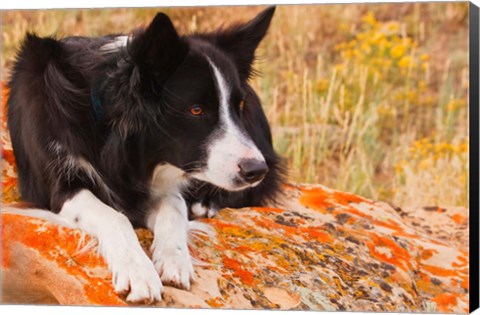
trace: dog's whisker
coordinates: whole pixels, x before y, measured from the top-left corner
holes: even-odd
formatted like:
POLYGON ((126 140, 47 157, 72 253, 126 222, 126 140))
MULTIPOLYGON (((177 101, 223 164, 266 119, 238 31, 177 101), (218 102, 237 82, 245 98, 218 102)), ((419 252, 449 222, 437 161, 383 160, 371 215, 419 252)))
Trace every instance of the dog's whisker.
POLYGON ((183 116, 183 112, 179 109, 174 106, 169 102, 167 100, 163 100, 163 103, 165 107, 165 109, 169 110, 169 114, 181 116, 183 116))
POLYGON ((181 145, 180 141, 178 140, 168 132, 167 132, 165 128, 163 128, 161 123, 159 122, 157 118, 154 118, 155 123, 156 127, 157 127, 167 136, 176 143, 180 145, 181 145))
POLYGON ((166 92, 172 97, 176 98, 178 100, 182 100, 182 99, 179 95, 172 91, 165 85, 163 89, 164 92, 166 92))

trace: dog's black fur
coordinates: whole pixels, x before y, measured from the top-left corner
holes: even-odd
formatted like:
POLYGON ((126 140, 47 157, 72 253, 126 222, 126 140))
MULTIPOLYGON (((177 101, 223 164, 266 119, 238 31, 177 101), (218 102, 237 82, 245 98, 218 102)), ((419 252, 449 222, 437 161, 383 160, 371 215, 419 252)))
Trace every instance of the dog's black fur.
MULTIPOLYGON (((150 186, 154 169, 159 163, 169 163, 183 170, 188 174, 203 165, 201 160, 206 154, 202 142, 210 131, 208 124, 192 128, 198 121, 191 117, 182 116, 183 106, 204 99, 215 106, 214 87, 201 69, 208 67, 198 56, 198 52, 204 53, 227 68, 237 72, 229 74, 235 81, 236 90, 232 92, 233 104, 244 98, 245 106, 243 113, 236 109, 236 122, 243 127, 265 157, 269 170, 265 178, 258 186, 233 193, 197 180, 192 180, 183 194, 188 203, 200 202, 211 207, 238 207, 264 204, 278 195, 283 177, 281 161, 273 149, 270 129, 258 97, 248 82, 253 73, 252 66, 255 50, 267 31, 275 8, 269 8, 249 23, 211 33, 179 36, 168 17, 160 12, 147 28, 134 33, 127 46, 111 52, 101 50, 117 36, 91 37, 42 38, 29 33, 18 52, 9 84, 8 123, 17 166, 22 199, 58 213, 65 202, 81 189, 88 189, 103 202, 126 215, 135 226, 145 226, 145 216, 153 204, 150 186), (72 158, 90 163, 96 175, 83 168, 73 165, 72 158)), ((209 118, 210 125, 214 125, 219 117, 213 113, 209 118)))

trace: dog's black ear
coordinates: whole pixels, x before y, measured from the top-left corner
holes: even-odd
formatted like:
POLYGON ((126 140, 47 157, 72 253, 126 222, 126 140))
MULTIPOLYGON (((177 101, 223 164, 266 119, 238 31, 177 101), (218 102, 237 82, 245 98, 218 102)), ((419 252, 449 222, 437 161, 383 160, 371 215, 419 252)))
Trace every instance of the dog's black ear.
POLYGON ((147 72, 150 80, 152 74, 161 85, 173 73, 185 57, 188 52, 188 48, 185 42, 182 41, 169 17, 163 13, 157 13, 148 27, 142 32, 136 34, 130 46, 130 54, 144 76, 147 72))
POLYGON ((244 24, 237 25, 225 30, 219 32, 215 37, 215 42, 225 51, 232 56, 240 72, 241 79, 248 79, 252 74, 252 66, 255 56, 255 51, 259 44, 266 34, 273 16, 276 8, 275 6, 271 6, 263 11, 250 21, 244 24))

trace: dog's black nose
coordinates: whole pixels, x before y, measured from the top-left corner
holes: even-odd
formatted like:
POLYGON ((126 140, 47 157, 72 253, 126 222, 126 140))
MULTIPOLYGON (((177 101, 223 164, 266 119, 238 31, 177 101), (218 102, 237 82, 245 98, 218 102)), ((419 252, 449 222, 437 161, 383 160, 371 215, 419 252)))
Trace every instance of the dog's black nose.
POLYGON ((265 161, 262 161, 254 159, 242 159, 238 165, 240 171, 240 175, 246 182, 250 183, 254 183, 262 180, 265 176, 269 169, 265 161))

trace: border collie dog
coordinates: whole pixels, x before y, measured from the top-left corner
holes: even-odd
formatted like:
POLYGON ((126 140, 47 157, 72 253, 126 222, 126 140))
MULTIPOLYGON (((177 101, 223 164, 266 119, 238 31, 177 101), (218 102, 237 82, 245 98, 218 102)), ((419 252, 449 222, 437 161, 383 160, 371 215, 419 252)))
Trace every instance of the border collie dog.
POLYGON ((128 302, 145 303, 161 300, 162 283, 188 289, 195 275, 187 244, 189 219, 213 215, 219 208, 261 205, 273 199, 279 192, 284 177, 280 159, 273 149, 270 129, 259 99, 247 81, 254 73, 252 67, 256 49, 268 29, 276 7, 270 7, 249 22, 213 32, 179 36, 167 14, 158 13, 149 26, 131 34, 99 37, 40 38, 33 34, 27 35, 18 53, 9 85, 8 123, 17 164, 21 197, 43 210, 24 210, 83 230, 98 239, 100 252, 112 272, 112 280, 116 292, 127 295, 128 302), (151 260, 143 251, 134 232, 133 226, 142 226, 154 231, 151 260))

